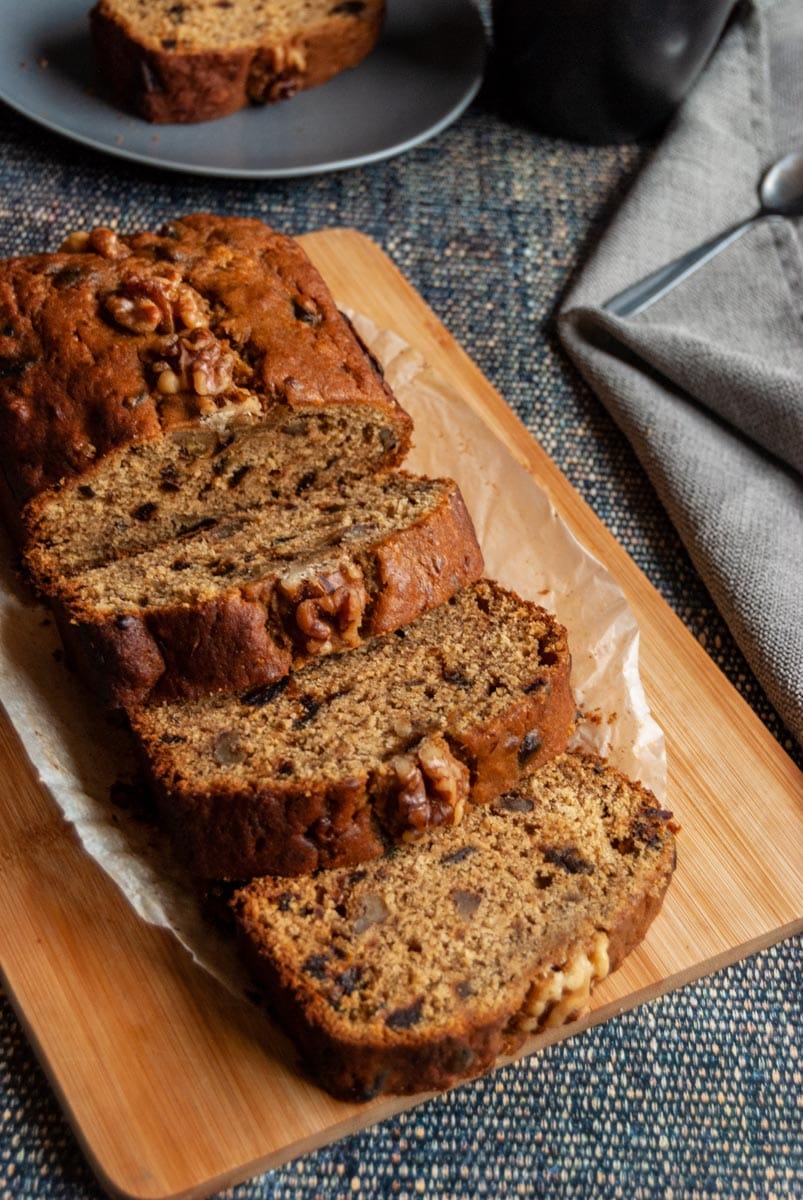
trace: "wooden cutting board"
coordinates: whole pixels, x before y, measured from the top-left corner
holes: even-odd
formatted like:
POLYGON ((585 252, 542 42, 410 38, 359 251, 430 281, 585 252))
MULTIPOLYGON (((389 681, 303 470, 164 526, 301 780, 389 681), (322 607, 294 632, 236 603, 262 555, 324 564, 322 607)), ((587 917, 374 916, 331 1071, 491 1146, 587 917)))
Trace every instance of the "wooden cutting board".
MULTIPOLYGON (((236 1000, 192 963, 171 936, 140 921, 107 876, 86 855, 28 765, 14 732, 3 717, 0 721, 0 776, 3 780, 0 828, 0 952, 5 985, 90 1162, 104 1185, 118 1195, 145 1197, 204 1196, 414 1104, 391 1100, 356 1106, 335 1101, 295 1073, 293 1051, 259 1010, 236 1000)), ((334 229, 301 239, 340 301, 399 333, 454 385, 486 424, 548 491, 570 528, 619 581, 640 623, 642 676, 653 713, 668 735, 669 802, 682 822, 678 870, 664 909, 638 952, 597 993, 594 1014, 573 1032, 757 950, 803 927, 803 824, 801 775, 769 733, 414 291, 377 247, 354 231, 334 229)), ((528 1051, 566 1035, 559 1031, 529 1043, 528 1051)))

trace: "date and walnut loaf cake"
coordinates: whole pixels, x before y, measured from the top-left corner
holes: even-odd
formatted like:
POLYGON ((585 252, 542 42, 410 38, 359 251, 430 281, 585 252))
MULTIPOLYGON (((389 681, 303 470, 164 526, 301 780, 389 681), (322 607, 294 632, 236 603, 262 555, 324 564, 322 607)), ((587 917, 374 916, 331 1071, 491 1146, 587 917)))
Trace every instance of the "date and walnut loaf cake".
POLYGON ((52 554, 31 553, 28 564, 35 580, 52 605, 72 660, 96 693, 115 708, 162 700, 198 697, 208 692, 247 688, 275 681, 310 658, 347 649, 407 623, 482 575, 483 561, 473 528, 458 488, 452 481, 417 478, 400 472, 304 491, 210 523, 204 529, 68 577, 51 574, 52 554))
POLYGON ((405 627, 347 652, 317 659, 280 682, 238 693, 133 709, 129 714, 165 825, 170 829, 178 852, 196 875, 209 879, 243 880, 261 874, 295 875, 326 867, 355 864, 381 854, 394 841, 413 841, 429 828, 459 823, 468 806, 487 803, 530 770, 565 750, 575 716, 566 633, 548 613, 483 579, 405 627))
POLYGON ((67 574, 173 537, 201 523, 261 504, 267 499, 351 476, 364 476, 399 465, 410 445, 411 423, 382 379, 381 371, 337 309, 327 287, 298 244, 255 220, 198 214, 170 222, 159 232, 120 237, 104 228, 70 236, 63 251, 0 262, 0 490, 10 520, 25 543, 51 552, 54 570, 67 574))
POLYGON ((96 62, 101 76, 118 103, 155 123, 191 123, 222 117, 248 105, 277 101, 323 83, 345 69, 355 66, 373 50, 381 32, 385 0, 181 0, 99 0, 90 15, 96 62))
POLYGON ((460 825, 428 835, 360 868, 325 871, 304 879, 258 878, 235 894, 233 905, 243 952, 273 1011, 292 1036, 310 1073, 338 1097, 367 1099, 382 1093, 407 1093, 444 1088, 489 1068, 500 1054, 512 1052, 528 1033, 575 1019, 586 1011, 592 986, 615 969, 642 938, 659 909, 674 868, 673 822, 648 791, 597 760, 564 755, 531 774, 489 806, 469 811, 460 825))
MULTIPOLYGON (((349 1098, 443 1088, 486 1069, 532 1030, 568 1021, 586 1009, 592 986, 637 945, 660 906, 674 866, 673 824, 647 791, 599 761, 565 754, 575 718, 566 632, 550 614, 486 579, 474 530, 455 483, 414 478, 397 470, 409 447, 412 424, 299 246, 255 221, 197 215, 172 222, 158 233, 119 237, 107 229, 72 236, 61 253, 0 262, 0 499, 16 528, 31 577, 52 604, 72 658, 107 701, 125 709, 163 819, 180 855, 200 881, 235 881, 233 911, 243 951, 270 1002, 325 1087, 349 1098)), ((134 12, 157 28, 164 5, 102 0, 97 9, 134 12)), ((230 7, 210 2, 169 6, 175 18, 230 7)), ((334 6, 350 17, 370 4, 334 6)))

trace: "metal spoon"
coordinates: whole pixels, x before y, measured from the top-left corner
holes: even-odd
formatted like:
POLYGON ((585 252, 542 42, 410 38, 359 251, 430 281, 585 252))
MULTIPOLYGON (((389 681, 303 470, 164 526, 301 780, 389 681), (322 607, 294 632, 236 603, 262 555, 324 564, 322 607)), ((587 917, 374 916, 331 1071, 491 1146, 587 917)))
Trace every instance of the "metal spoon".
POLYGON ((602 307, 617 316, 632 316, 643 310, 737 239, 758 220, 768 216, 795 216, 803 214, 803 146, 775 163, 762 178, 759 188, 760 209, 748 219, 728 229, 626 288, 607 301, 602 307))

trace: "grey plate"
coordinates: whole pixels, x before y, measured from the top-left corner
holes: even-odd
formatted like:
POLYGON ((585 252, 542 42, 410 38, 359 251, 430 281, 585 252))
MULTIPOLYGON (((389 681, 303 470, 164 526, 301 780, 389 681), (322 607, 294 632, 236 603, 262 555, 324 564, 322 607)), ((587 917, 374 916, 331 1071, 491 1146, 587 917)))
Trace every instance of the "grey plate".
POLYGON ((112 107, 96 89, 86 17, 92 0, 28 0, 12 6, 12 0, 0 0, 0 99, 47 129, 106 153, 170 170, 246 178, 292 177, 342 169, 394 156, 440 132, 461 114, 480 88, 486 46, 480 16, 471 0, 388 0, 385 29, 378 47, 363 63, 325 84, 277 105, 248 109, 221 120, 197 125, 154 126, 112 107))

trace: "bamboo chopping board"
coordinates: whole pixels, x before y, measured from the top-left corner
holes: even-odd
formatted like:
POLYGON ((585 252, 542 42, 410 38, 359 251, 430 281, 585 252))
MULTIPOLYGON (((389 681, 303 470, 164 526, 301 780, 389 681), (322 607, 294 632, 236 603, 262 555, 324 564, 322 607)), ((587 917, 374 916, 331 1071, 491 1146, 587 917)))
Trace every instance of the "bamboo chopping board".
MULTIPOLYGON (((191 962, 171 936, 140 921, 107 876, 89 859, 36 779, 8 722, 0 716, 0 774, 4 781, 0 822, 0 947, 6 987, 90 1161, 104 1185, 118 1195, 141 1197, 204 1196, 415 1103, 395 1100, 354 1105, 337 1102, 295 1073, 293 1051, 259 1010, 237 1000, 191 962)), ((803 780, 794 765, 653 588, 377 246, 352 230, 320 232, 301 239, 340 301, 399 333, 453 384, 489 429, 544 486, 572 531, 609 569, 624 590, 641 627, 641 672, 649 702, 668 739, 670 803, 683 825, 678 870, 664 908, 643 945, 597 993, 595 1011, 575 1031, 772 943, 803 927, 803 780)), ((528 1052, 546 1043, 544 1037, 530 1041, 528 1052)), ((550 1042, 566 1034, 550 1031, 550 1042)))

